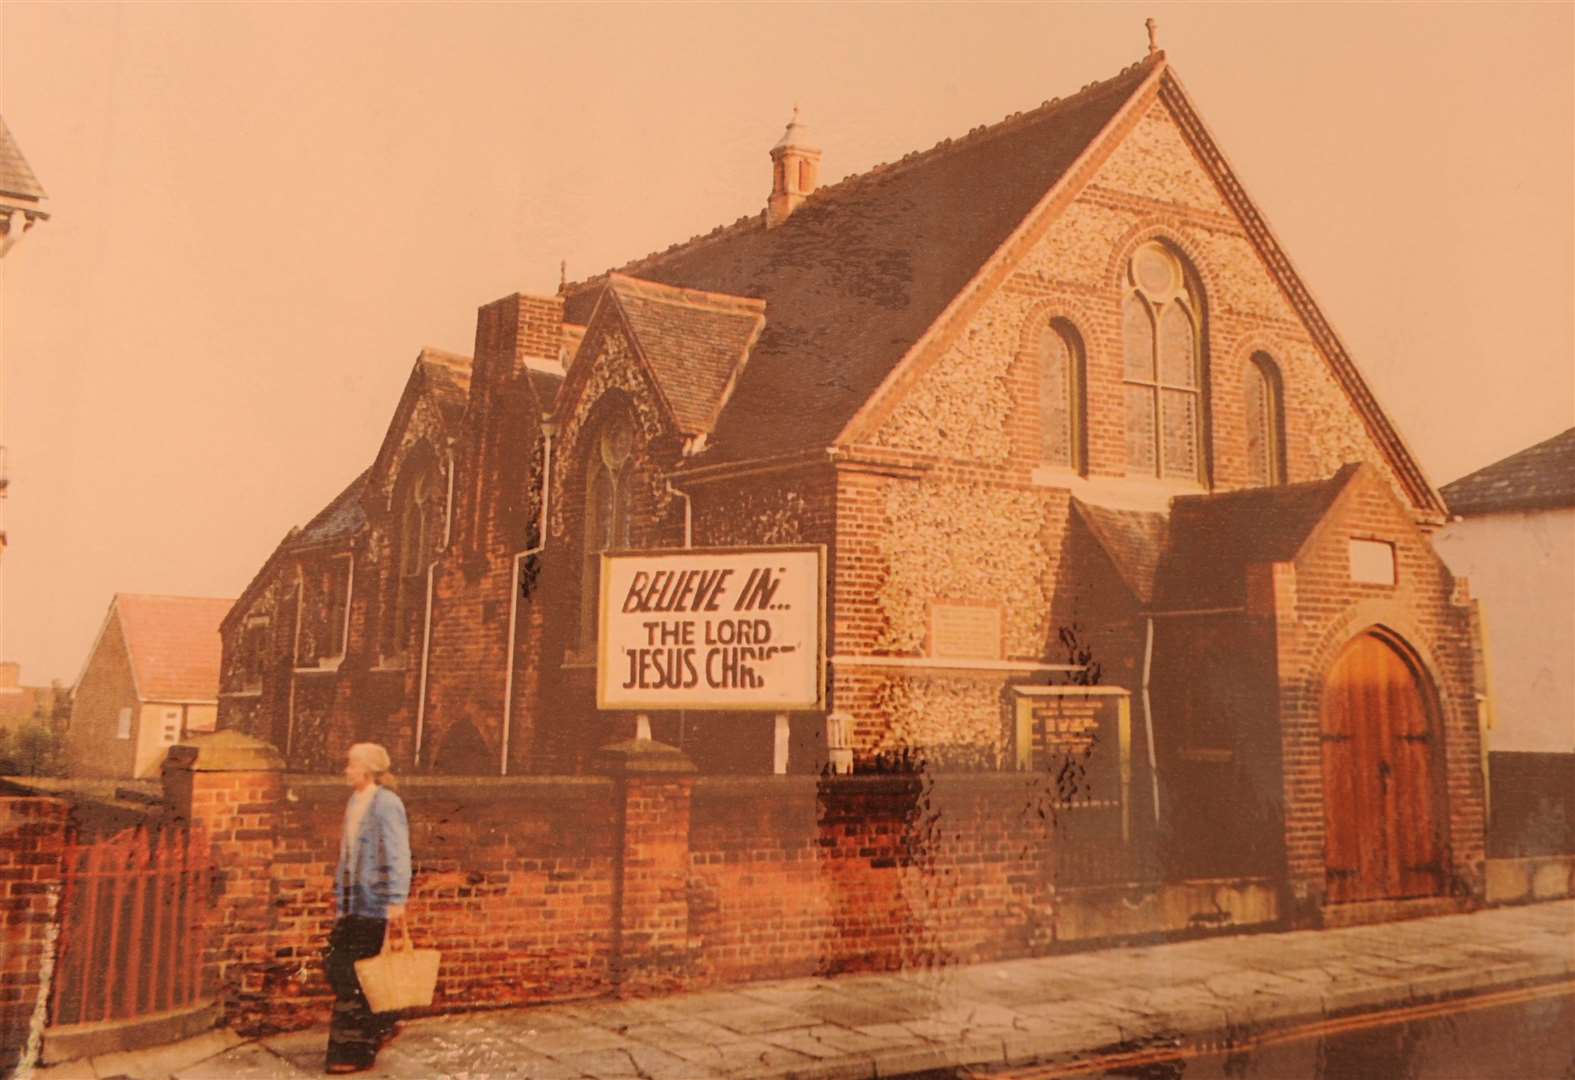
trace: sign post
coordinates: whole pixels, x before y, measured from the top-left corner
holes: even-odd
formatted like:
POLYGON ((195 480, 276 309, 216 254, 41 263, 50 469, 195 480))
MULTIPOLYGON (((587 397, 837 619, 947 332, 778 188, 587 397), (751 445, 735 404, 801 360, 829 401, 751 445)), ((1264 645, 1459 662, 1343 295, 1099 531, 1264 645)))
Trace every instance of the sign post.
POLYGON ((825 708, 825 548, 819 544, 781 547, 670 549, 603 553, 601 564, 597 691, 598 708, 642 713, 655 710, 758 711, 775 713, 773 755, 775 772, 785 772, 788 749, 788 713, 825 708))

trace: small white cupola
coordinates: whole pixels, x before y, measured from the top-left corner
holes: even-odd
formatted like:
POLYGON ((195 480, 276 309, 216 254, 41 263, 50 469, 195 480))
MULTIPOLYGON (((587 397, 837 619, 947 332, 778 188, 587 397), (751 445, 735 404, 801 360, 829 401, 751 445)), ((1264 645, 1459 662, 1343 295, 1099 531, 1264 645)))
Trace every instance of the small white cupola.
POLYGON ((810 145, 807 129, 799 120, 799 108, 795 104, 792 118, 780 139, 770 152, 773 163, 773 178, 772 189, 767 208, 767 228, 775 227, 784 221, 816 189, 821 151, 810 145))

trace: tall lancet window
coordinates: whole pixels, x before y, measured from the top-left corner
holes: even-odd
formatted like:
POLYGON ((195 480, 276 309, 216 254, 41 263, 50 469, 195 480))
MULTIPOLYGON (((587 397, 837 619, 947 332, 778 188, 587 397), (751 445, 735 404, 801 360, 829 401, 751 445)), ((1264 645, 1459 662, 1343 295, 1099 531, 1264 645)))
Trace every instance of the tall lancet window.
POLYGON ((395 596, 395 613, 385 646, 387 653, 400 653, 411 639, 424 605, 425 575, 435 549, 433 533, 439 478, 431 463, 416 463, 404 479, 399 493, 398 574, 395 596))
POLYGON ((1150 475, 1168 479, 1201 480, 1204 474, 1200 296, 1181 260, 1159 243, 1147 243, 1134 252, 1127 269, 1127 290, 1123 313, 1124 363, 1128 475, 1150 475))
POLYGON ((1048 324, 1041 336, 1039 363, 1040 462, 1044 465, 1079 472, 1084 470, 1084 357, 1081 339, 1071 324, 1061 318, 1048 324))
POLYGON ((1266 486, 1286 483, 1285 445, 1282 383, 1277 366, 1269 356, 1261 352, 1253 355, 1246 373, 1245 404, 1249 474, 1255 484, 1266 486))
POLYGON ((634 439, 633 427, 628 417, 620 412, 608 417, 591 443, 586 463, 580 631, 581 649, 594 648, 596 641, 601 552, 629 546, 630 462, 634 439))

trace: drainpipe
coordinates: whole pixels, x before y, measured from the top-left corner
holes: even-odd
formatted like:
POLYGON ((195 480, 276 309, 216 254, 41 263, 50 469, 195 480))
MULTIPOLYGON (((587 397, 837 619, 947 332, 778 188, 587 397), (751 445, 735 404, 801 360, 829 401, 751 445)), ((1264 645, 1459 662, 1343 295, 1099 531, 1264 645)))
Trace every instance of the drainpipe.
POLYGON ((1155 743, 1150 688, 1154 634, 1154 615, 1146 616, 1146 630, 1141 690, 1143 706, 1148 763, 1150 768, 1152 801, 1155 824, 1158 825, 1160 813, 1155 743))
MULTIPOLYGON (((672 496, 682 499, 684 504, 683 533, 683 548, 688 549, 692 547, 692 496, 677 489, 668 477, 666 481, 666 489, 672 496)), ((678 746, 681 750, 685 740, 686 718, 686 710, 679 710, 678 746)), ((642 722, 637 737, 649 738, 648 724, 642 722)))
POLYGON ((692 497, 688 494, 679 490, 674 486, 670 478, 666 480, 666 490, 671 495, 684 501, 683 535, 683 548, 688 549, 692 547, 692 497))
MULTIPOLYGON (((423 635, 416 724, 414 764, 420 766, 428 676, 433 600, 436 559, 429 561, 426 576, 423 635)), ((455 476, 453 451, 451 447, 446 454, 447 475, 443 549, 447 550, 451 539, 455 476)))
POLYGON ((285 756, 288 761, 293 745, 294 708, 297 678, 295 670, 298 664, 299 647, 302 619, 302 608, 304 601, 304 579, 299 565, 297 565, 297 575, 294 625, 289 662, 289 690, 288 694, 285 756))
POLYGON ((552 440, 556 426, 554 421, 549 420, 542 423, 543 451, 543 467, 538 534, 534 545, 514 555, 512 559, 505 688, 500 743, 500 775, 507 775, 512 707, 512 685, 514 676, 518 602, 520 594, 521 567, 524 560, 540 553, 545 549, 547 538, 548 506, 550 494, 552 440))
POLYGON ((446 551, 451 540, 452 513, 453 509, 455 480, 454 457, 451 447, 447 452, 446 457, 448 478, 447 476, 443 549, 446 551))
POLYGON ((426 578, 423 635, 415 737, 414 764, 419 767, 421 760, 421 749, 423 736, 431 629, 432 603, 436 561, 431 561, 428 566, 426 578))

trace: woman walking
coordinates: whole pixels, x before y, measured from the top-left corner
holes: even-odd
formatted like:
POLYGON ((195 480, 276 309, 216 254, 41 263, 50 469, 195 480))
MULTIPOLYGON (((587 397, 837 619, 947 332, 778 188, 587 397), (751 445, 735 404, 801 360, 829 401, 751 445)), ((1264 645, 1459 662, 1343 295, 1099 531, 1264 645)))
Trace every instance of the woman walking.
POLYGON ((335 887, 337 916, 324 957, 327 975, 335 995, 326 1060, 328 1073, 350 1073, 370 1068, 380 1047, 393 1035, 396 1015, 371 1013, 354 969, 355 961, 380 953, 391 920, 404 918, 411 873, 407 815, 402 801, 391 788, 390 757, 381 745, 360 742, 349 748, 344 774, 353 791, 347 805, 335 887))

